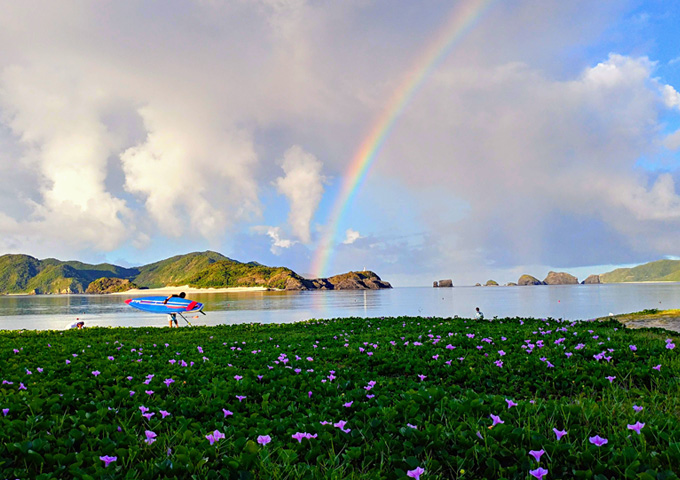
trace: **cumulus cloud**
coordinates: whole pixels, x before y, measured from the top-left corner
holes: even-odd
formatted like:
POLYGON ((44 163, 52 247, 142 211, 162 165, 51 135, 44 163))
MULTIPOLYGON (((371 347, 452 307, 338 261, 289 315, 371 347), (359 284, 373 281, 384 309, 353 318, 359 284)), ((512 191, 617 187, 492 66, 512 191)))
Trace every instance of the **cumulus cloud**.
POLYGON ((293 233, 304 243, 309 243, 311 239, 310 228, 311 221, 323 194, 325 177, 321 174, 323 165, 314 155, 306 152, 298 145, 290 147, 285 153, 281 165, 286 175, 276 179, 275 184, 279 192, 288 198, 290 205, 288 220, 293 233))
POLYGON ((255 226, 251 230, 259 234, 267 235, 271 240, 270 252, 276 255, 280 255, 283 249, 288 249, 297 243, 297 241, 283 238, 283 233, 281 227, 265 226, 255 226))
POLYGON ((677 107, 680 109, 680 93, 674 89, 672 85, 663 85, 663 96, 666 106, 670 108, 677 107))
POLYGON ((361 238, 362 238, 359 232, 354 230, 350 228, 346 230, 346 235, 344 241, 341 243, 346 244, 352 244, 357 240, 361 238))
POLYGON ((385 156, 399 159, 400 169, 390 164, 388 173, 399 175, 404 183, 419 189, 448 186, 453 196, 469 203, 471 211, 465 220, 445 225, 433 216, 427 217, 431 230, 439 232, 438 252, 454 264, 460 261, 452 257, 452 251, 465 252, 479 264, 486 258, 499 268, 515 264, 556 264, 584 249, 596 251, 589 260, 608 264, 608 244, 564 242, 549 246, 547 232, 559 227, 562 220, 574 215, 603 222, 626 242, 630 251, 663 251, 680 226, 680 200, 671 176, 646 173, 636 168, 636 161, 643 155, 654 155, 661 138, 661 115, 670 105, 664 93, 670 91, 653 78, 654 64, 649 59, 614 55, 570 79, 554 79, 528 65, 515 63, 486 68, 452 68, 439 73, 414 112, 393 135, 385 156), (418 138, 418 142, 402 137, 407 130, 418 138), (427 166, 417 159, 428 158, 427 166))

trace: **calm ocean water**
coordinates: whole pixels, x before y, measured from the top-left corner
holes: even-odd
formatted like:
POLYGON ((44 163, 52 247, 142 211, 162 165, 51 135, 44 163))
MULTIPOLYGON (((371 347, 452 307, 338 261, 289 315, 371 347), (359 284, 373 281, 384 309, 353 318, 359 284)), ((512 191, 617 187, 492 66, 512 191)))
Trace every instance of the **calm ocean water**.
MULTIPOLYGON (((210 325, 258 322, 263 323, 287 323, 315 318, 395 316, 411 316, 472 317, 476 306, 480 307, 486 317, 548 317, 570 319, 585 319, 652 308, 664 309, 680 308, 680 283, 651 283, 647 284, 624 284, 508 287, 460 287, 437 289, 429 287, 408 287, 377 291, 252 292, 240 293, 190 295, 193 299, 204 303, 207 315, 189 319, 194 325, 210 325)), ((87 326, 167 326, 166 316, 147 314, 132 308, 124 303, 126 296, 55 295, 51 296, 0 296, 0 329, 61 329, 78 318, 85 321, 87 326)))

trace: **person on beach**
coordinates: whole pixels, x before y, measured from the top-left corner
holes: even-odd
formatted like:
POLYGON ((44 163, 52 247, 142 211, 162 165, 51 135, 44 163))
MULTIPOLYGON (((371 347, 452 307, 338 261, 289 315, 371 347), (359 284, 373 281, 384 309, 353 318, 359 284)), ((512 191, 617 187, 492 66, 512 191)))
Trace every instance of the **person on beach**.
MULTIPOLYGON (((177 317, 175 313, 170 313, 172 314, 168 314, 169 326, 171 328, 173 327, 173 323, 174 323, 174 327, 178 328, 178 322, 177 317)), ((186 296, 185 292, 181 292, 179 295, 175 294, 173 294, 169 296, 164 300, 163 304, 167 304, 168 301, 172 298, 180 298, 184 299, 186 296)))
POLYGON ((78 317, 77 319, 76 317, 76 322, 72 323, 69 323, 68 327, 67 325, 67 329, 80 329, 84 328, 85 322, 83 321, 79 321, 78 317))
POLYGON ((484 318, 484 314, 481 312, 479 307, 476 307, 476 309, 475 318, 478 320, 483 320, 484 318))
POLYGON ((163 302, 163 304, 167 304, 168 301, 172 298, 180 298, 184 299, 186 296, 185 292, 181 292, 179 295, 175 294, 173 294, 167 297, 163 302))

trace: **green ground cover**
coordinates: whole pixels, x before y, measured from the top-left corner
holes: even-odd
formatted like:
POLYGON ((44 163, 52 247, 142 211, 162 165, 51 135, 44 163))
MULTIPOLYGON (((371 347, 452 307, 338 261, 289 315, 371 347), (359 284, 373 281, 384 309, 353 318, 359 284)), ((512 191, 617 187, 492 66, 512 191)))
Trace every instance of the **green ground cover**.
POLYGON ((378 319, 349 318, 282 325, 251 325, 162 329, 90 329, 61 332, 0 331, 0 478, 38 479, 279 478, 563 479, 675 479, 680 471, 680 363, 676 336, 661 329, 628 330, 616 321, 575 323, 533 319, 499 319, 492 322, 455 319, 401 317, 378 319))

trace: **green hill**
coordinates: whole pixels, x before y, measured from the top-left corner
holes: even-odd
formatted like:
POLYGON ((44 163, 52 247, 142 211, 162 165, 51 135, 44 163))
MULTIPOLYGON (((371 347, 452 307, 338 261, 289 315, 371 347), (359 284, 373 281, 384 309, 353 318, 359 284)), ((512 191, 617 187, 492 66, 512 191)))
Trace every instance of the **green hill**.
POLYGON ((338 289, 391 288, 388 282, 383 282, 372 272, 354 272, 325 279, 307 280, 286 267, 270 267, 254 262, 242 263, 215 252, 207 251, 179 255, 157 262, 135 268, 125 268, 109 264, 92 265, 77 261, 62 261, 52 258, 42 260, 26 255, 0 255, 0 294, 17 293, 51 294, 58 293, 108 293, 128 290, 132 288, 152 288, 187 285, 197 288, 250 287, 255 286, 279 289, 295 290, 318 289, 338 289))
POLYGON ((604 274, 600 274, 600 282, 605 283, 639 282, 652 281, 680 281, 680 260, 660 260, 629 268, 620 268, 604 274))
POLYGON ((189 280, 191 279, 214 263, 221 261, 228 261, 239 263, 224 256, 216 252, 207 251, 205 252, 195 252, 184 255, 178 255, 164 260, 140 267, 139 268, 139 273, 131 280, 139 286, 150 288, 156 288, 168 286, 192 284, 189 280))

